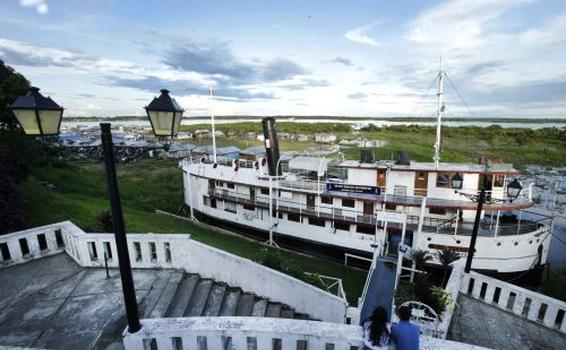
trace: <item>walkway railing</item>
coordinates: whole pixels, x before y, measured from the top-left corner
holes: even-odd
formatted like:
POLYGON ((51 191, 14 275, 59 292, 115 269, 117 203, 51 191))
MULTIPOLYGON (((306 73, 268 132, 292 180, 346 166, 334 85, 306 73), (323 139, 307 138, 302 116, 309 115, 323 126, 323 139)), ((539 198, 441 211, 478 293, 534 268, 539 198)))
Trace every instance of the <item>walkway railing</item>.
MULTIPOLYGON (((151 349, 156 350, 182 350, 186 349, 217 350, 229 349, 242 350, 270 350, 281 349, 286 350, 321 349, 346 350, 361 349, 363 345, 363 332, 360 326, 301 320, 273 318, 241 317, 192 317, 188 318, 147 319, 141 320, 142 328, 139 332, 132 334, 124 331, 123 337, 125 350, 151 349)), ((467 344, 421 336, 420 343, 422 349, 479 350, 483 348, 467 344)))
MULTIPOLYGON (((312 318, 330 322, 343 323, 346 315, 347 301, 343 296, 337 296, 290 276, 274 270, 252 261, 192 240, 189 234, 128 234, 128 244, 132 268, 175 268, 199 274, 205 278, 210 278, 238 286, 247 291, 252 291, 258 295, 290 305, 298 312, 310 315, 312 318)), ((82 267, 104 267, 106 257, 110 267, 118 267, 117 251, 113 234, 99 233, 86 233, 69 221, 17 232, 0 237, 1 260, 0 265, 12 265, 64 251, 82 267)))
POLYGON ((464 293, 476 299, 512 313, 518 316, 543 325, 548 328, 554 329, 566 334, 566 302, 561 301, 496 279, 472 271, 470 274, 465 276, 461 286, 460 292, 464 293))

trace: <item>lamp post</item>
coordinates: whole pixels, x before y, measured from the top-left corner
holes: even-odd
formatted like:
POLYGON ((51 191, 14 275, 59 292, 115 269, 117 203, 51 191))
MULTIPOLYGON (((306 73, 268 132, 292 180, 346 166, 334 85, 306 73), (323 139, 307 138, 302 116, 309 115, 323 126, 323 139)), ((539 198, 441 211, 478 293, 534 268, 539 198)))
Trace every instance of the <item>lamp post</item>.
POLYGON ((116 176, 111 130, 110 129, 110 123, 100 123, 101 136, 104 160, 106 171, 113 223, 121 279, 128 324, 128 332, 134 333, 141 329, 136 297, 129 255, 120 198, 116 176))
POLYGON ((178 133, 184 110, 180 106, 169 94, 170 91, 162 88, 160 97, 155 97, 145 108, 149 120, 152 127, 153 132, 156 137, 168 137, 172 140, 178 133))
POLYGON ((18 123, 21 127, 26 135, 39 136, 49 136, 59 134, 63 111, 63 108, 50 98, 42 95, 37 87, 31 87, 26 95, 18 97, 8 108, 12 111, 18 123))
MULTIPOLYGON (((451 187, 458 193, 477 203, 476 213, 466 261, 465 268, 465 273, 470 273, 471 269, 479 227, 484 203, 486 203, 486 193, 485 186, 487 178, 487 174, 481 175, 481 189, 479 195, 468 194, 457 191, 462 188, 463 180, 463 176, 457 172, 450 180, 451 187)), ((518 197, 522 189, 520 182, 516 178, 511 183, 507 185, 507 197, 511 202, 518 197)), ((491 202, 498 201, 492 197, 491 202)), ((505 200, 498 200, 501 201, 505 200)))

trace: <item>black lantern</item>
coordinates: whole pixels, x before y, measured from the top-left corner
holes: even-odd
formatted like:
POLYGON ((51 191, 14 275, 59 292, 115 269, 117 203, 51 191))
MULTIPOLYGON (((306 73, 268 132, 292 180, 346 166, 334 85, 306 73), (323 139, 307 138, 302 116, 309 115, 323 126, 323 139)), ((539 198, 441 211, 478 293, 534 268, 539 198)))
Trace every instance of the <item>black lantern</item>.
POLYGON ((60 126, 64 109, 60 106, 49 97, 45 97, 39 92, 39 88, 35 87, 31 87, 26 95, 18 97, 8 108, 12 110, 17 121, 27 135, 33 135, 42 136, 59 134, 60 126))
POLYGON ((508 198, 512 200, 516 199, 519 195, 522 189, 520 182, 516 179, 515 178, 512 182, 507 185, 507 194, 508 198))
POLYGON ((450 180, 451 186, 454 189, 461 189, 463 184, 463 176, 459 173, 455 173, 450 180))
POLYGON ((162 137, 173 137, 178 134, 179 128, 184 111, 174 99, 170 97, 169 90, 162 88, 160 96, 153 99, 149 105, 145 107, 149 119, 155 136, 162 137))

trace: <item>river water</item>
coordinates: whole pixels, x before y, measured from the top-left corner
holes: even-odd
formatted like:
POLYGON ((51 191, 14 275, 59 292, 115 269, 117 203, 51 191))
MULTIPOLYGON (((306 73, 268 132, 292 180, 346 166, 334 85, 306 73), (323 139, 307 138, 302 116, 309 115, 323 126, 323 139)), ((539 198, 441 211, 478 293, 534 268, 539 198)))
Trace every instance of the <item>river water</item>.
MULTIPOLYGON (((436 126, 435 122, 414 122, 369 120, 349 120, 346 117, 341 119, 295 119, 297 120, 284 119, 280 121, 287 122, 291 121, 309 123, 325 123, 329 122, 338 123, 347 123, 355 125, 362 125, 373 124, 380 127, 384 126, 409 125, 436 126)), ((554 127, 566 127, 566 120, 562 123, 517 123, 495 122, 478 122, 466 121, 460 122, 452 121, 442 122, 443 126, 453 127, 466 126, 487 127, 493 125, 497 125, 506 128, 527 128, 536 129, 554 127)), ((144 120, 132 120, 128 121, 113 121, 112 124, 116 126, 137 126, 150 127, 149 121, 144 120)), ((99 125, 100 121, 82 121, 78 122, 74 121, 65 121, 63 118, 62 127, 72 128, 80 125, 88 127, 99 125)), ((251 118, 249 119, 216 120, 216 124, 226 124, 242 122, 260 122, 261 118, 251 118)), ((209 120, 203 119, 192 119, 189 117, 185 117, 182 122, 183 125, 209 124, 209 120)))

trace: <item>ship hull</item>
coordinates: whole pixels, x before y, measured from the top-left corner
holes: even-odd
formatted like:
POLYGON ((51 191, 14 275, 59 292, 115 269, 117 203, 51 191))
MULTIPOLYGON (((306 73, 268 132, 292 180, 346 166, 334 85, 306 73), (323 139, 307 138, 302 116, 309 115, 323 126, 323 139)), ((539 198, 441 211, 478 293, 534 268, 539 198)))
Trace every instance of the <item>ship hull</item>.
MULTIPOLYGON (((370 262, 365 259, 372 259, 372 253, 362 250, 351 249, 321 242, 309 240, 286 234, 278 233, 274 233, 273 238, 278 246, 298 252, 325 258, 329 258, 334 261, 344 263, 346 254, 351 254, 348 258, 348 265, 360 268, 368 269, 370 262)), ((228 230, 242 236, 256 240, 263 243, 269 241, 269 232, 264 229, 235 222, 216 217, 195 209, 193 212, 196 218, 208 224, 228 230)), ((474 268, 473 270, 511 283, 523 286, 536 286, 540 282, 545 265, 541 264, 537 264, 528 269, 509 272, 503 272, 493 269, 478 269, 474 268)), ((437 270, 441 267, 432 264, 431 269, 433 271, 437 270)))

